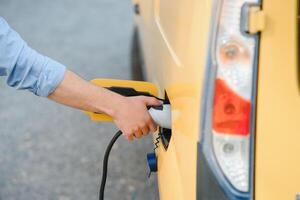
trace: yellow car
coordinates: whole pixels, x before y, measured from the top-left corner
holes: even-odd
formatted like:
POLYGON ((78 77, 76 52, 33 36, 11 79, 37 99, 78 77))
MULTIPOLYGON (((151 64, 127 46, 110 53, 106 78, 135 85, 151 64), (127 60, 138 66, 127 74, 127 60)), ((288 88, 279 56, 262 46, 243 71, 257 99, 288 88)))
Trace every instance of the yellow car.
POLYGON ((135 76, 142 71, 146 80, 155 84, 159 88, 160 97, 166 97, 170 102, 172 109, 172 131, 161 130, 163 136, 156 151, 158 167, 158 185, 161 200, 244 200, 248 199, 263 200, 300 200, 300 107, 298 57, 298 1, 293 0, 139 0, 134 0, 136 30, 134 35, 132 53, 133 69, 135 76))

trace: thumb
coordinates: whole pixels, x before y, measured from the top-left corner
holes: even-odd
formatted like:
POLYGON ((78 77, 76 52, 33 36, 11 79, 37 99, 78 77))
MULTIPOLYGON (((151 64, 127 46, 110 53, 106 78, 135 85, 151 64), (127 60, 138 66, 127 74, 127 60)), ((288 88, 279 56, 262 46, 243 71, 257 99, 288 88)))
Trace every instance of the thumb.
POLYGON ((162 101, 157 99, 154 97, 144 97, 144 101, 147 107, 148 106, 159 106, 163 104, 163 102, 162 101))

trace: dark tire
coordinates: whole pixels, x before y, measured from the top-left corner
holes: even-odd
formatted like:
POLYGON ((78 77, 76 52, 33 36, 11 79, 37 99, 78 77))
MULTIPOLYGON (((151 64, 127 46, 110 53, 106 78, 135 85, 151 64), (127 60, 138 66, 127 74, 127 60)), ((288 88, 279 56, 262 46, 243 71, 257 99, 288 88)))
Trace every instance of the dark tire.
POLYGON ((139 37, 139 33, 137 27, 135 27, 133 31, 131 43, 130 57, 131 75, 132 80, 134 80, 143 81, 145 77, 144 78, 143 71, 143 57, 140 44, 139 37))

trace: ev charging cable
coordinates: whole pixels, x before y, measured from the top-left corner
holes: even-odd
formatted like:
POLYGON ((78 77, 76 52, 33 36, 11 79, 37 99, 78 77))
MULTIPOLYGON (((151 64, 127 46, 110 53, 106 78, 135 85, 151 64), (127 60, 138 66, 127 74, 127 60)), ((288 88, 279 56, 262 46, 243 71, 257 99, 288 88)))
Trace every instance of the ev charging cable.
MULTIPOLYGON (((149 109, 149 113, 156 124, 161 127, 171 129, 171 111, 170 104, 163 104, 162 106, 158 106, 152 107, 149 109)), ((117 140, 122 134, 123 133, 119 130, 113 137, 107 147, 105 153, 103 161, 102 176, 99 194, 99 200, 104 200, 104 193, 107 176, 108 162, 109 156, 112 148, 114 144, 117 140)))

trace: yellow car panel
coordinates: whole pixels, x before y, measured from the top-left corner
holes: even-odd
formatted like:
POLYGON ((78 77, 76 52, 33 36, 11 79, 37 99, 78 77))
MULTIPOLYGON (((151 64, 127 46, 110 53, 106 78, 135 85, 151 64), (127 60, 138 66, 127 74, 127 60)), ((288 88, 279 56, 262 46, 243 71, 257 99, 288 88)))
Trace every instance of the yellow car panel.
POLYGON ((143 47, 149 81, 156 83, 159 87, 162 95, 166 91, 172 106, 172 136, 169 147, 166 152, 161 145, 157 152, 158 160, 158 172, 160 199, 165 200, 171 200, 196 199, 196 174, 197 142, 199 138, 201 96, 206 53, 210 17, 211 1, 201 0, 180 1, 178 0, 173 1, 167 0, 161 1, 157 0, 153 1, 146 1, 140 0, 139 2, 141 15, 135 20, 140 27, 141 40, 143 47))
POLYGON ((282 0, 263 0, 263 9, 267 18, 265 30, 261 34, 259 61, 259 67, 257 117, 255 172, 255 200, 292 200, 296 199, 296 194, 300 192, 300 147, 299 143, 300 139, 300 102, 297 59, 299 59, 297 45, 298 38, 297 31, 297 12, 298 6, 296 0, 280 1, 282 0))

